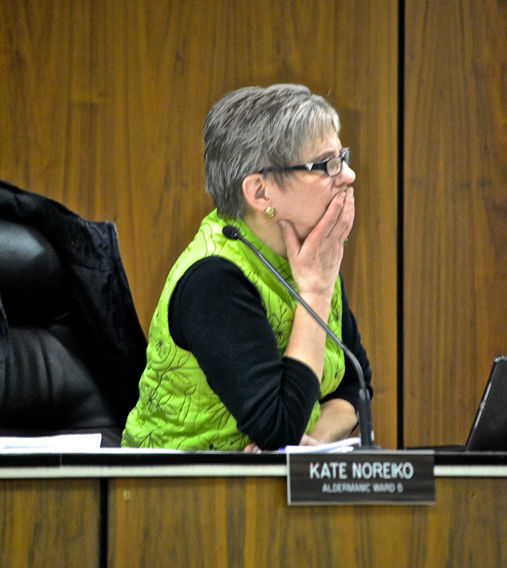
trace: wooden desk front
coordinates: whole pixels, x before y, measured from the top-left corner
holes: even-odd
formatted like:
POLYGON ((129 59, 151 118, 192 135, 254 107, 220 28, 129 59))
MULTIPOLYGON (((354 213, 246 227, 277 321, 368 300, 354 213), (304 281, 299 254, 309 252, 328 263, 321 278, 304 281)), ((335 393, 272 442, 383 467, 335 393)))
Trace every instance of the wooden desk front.
POLYGON ((355 505, 309 507, 287 505, 285 467, 279 458, 255 464, 255 456, 220 465, 212 458, 199 456, 186 466, 181 455, 175 467, 164 455, 155 463, 142 457, 102 454, 98 456, 79 456, 68 464, 58 456, 39 458, 34 465, 8 463, 0 456, 0 568, 45 568, 50 567, 93 568, 193 568, 334 567, 487 568, 505 565, 507 550, 507 487, 505 454, 497 465, 443 464, 436 458, 436 504, 423 506, 355 505))
POLYGON ((101 481, 94 479, 10 479, 0 481, 0 568, 100 568, 101 553, 100 525, 101 521, 101 481))
POLYGON ((235 478, 115 479, 110 483, 109 520, 109 567, 147 566, 151 568, 184 567, 258 568, 263 567, 310 568, 337 567, 392 568, 440 568, 500 568, 507 559, 507 483, 505 479, 463 478, 438 478, 436 484, 437 504, 427 506, 355 506, 287 507, 285 478, 235 478))

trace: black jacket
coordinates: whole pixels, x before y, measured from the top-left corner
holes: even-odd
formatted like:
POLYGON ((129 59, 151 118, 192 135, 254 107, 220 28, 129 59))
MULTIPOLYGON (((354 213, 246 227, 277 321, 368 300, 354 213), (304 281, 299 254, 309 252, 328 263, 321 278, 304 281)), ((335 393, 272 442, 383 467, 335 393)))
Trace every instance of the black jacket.
MULTIPOLYGON (((123 425, 127 415, 138 399, 138 382, 145 365, 146 340, 138 319, 120 254, 116 228, 112 222, 92 222, 81 217, 54 200, 26 191, 0 180, 0 220, 15 222, 35 228, 49 241, 55 250, 65 273, 66 291, 66 302, 72 317, 72 323, 80 340, 92 354, 100 383, 112 406, 119 426, 123 425)), ((7 359, 9 355, 9 328, 7 300, 3 304, 0 288, 0 417, 7 409, 3 408, 8 398, 6 371, 9 367, 7 359)), ((23 310, 35 313, 45 310, 44 300, 39 299, 36 293, 24 294, 23 310)), ((23 295, 22 283, 18 292, 23 295)))

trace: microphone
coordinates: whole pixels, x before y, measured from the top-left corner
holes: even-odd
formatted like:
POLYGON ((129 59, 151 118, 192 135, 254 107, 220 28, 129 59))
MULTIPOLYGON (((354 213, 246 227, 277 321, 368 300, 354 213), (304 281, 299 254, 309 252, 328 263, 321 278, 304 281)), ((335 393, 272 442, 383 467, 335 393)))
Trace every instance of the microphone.
POLYGON ((311 307, 292 287, 266 258, 262 254, 253 244, 243 237, 239 228, 232 225, 226 225, 222 230, 223 234, 229 239, 234 240, 240 240, 254 252, 254 253, 270 271, 285 287, 289 292, 308 312, 327 334, 342 350, 353 366, 359 381, 360 386, 358 412, 359 416, 360 437, 361 447, 370 448, 374 447, 373 441, 374 435, 372 422, 371 405, 369 393, 367 389, 362 368, 354 354, 350 350, 334 333, 330 328, 311 307))

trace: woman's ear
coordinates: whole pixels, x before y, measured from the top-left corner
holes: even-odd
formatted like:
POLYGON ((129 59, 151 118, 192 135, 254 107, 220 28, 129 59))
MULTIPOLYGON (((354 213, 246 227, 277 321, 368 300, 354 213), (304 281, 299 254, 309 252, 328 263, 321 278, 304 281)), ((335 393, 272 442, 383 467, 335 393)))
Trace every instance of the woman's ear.
POLYGON ((270 192, 263 175, 259 173, 255 173, 248 176, 243 180, 242 189, 245 200, 250 207, 256 210, 264 212, 267 207, 271 205, 271 201, 269 197, 270 192))

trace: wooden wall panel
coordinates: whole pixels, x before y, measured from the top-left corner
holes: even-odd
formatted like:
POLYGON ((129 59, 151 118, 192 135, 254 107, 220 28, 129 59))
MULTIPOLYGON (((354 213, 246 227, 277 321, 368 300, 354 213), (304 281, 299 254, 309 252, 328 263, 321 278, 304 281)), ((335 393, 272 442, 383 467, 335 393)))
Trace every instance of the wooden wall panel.
POLYGON ((501 565, 506 553, 507 529, 503 520, 507 499, 502 479, 436 479, 437 504, 426 506, 288 506, 285 478, 177 478, 173 479, 113 479, 110 486, 109 567, 148 566, 155 568, 174 566, 221 568, 294 567, 317 568, 332 566, 422 568, 446 567, 457 568, 495 567, 501 565))
POLYGON ((464 443, 494 357, 507 351, 507 143, 505 87, 507 4, 493 0, 477 1, 452 0, 440 2, 410 0, 405 3, 406 13, 404 188, 404 341, 405 441, 406 445, 464 443))
POLYGON ((300 82, 331 99, 342 115, 342 141, 352 147, 356 181, 357 220, 343 265, 347 290, 374 368, 375 384, 374 415, 378 441, 389 448, 396 445, 396 312, 397 56, 397 2, 332 0, 276 2, 269 0, 129 0, 26 0, 4 0, 0 5, 0 176, 22 187, 53 197, 88 218, 113 220, 117 223, 122 253, 142 324, 146 332, 167 272, 212 205, 203 190, 201 126, 209 108, 225 91, 245 85, 279 82, 300 82))
POLYGON ((45 568, 52 567, 97 568, 100 564, 100 480, 0 480, 0 566, 7 568, 45 568))

